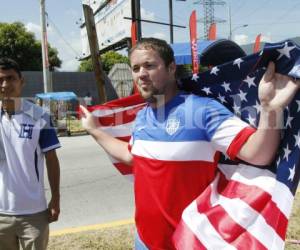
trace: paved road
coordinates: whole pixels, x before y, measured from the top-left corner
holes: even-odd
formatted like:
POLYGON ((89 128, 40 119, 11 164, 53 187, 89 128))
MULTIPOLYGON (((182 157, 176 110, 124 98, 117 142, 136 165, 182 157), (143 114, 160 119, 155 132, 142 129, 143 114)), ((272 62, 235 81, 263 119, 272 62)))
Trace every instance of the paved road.
MULTIPOLYGON (((120 175, 114 168, 104 152, 89 135, 81 136, 59 137, 62 147, 57 151, 61 167, 61 213, 59 221, 51 224, 50 230, 59 230, 67 228, 104 223, 119 220, 133 218, 134 209, 133 190, 132 183, 120 175)), ((46 181, 46 193, 49 198, 49 187, 46 181)))

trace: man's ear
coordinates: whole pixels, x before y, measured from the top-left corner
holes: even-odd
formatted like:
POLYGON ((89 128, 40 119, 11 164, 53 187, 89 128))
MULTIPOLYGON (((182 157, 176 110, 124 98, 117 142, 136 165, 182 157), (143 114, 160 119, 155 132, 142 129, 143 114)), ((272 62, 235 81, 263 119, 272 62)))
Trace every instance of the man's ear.
POLYGON ((176 66, 175 62, 171 62, 168 67, 170 73, 175 74, 176 70, 176 66))
POLYGON ((22 88, 23 88, 25 84, 25 80, 23 76, 22 76, 20 80, 22 88))

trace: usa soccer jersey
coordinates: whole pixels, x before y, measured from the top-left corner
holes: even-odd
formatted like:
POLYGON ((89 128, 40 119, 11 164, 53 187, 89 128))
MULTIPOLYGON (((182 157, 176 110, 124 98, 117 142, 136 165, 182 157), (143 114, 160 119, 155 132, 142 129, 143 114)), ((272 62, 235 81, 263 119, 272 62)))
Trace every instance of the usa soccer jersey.
POLYGON ((255 130, 246 123, 236 117, 222 105, 212 99, 191 95, 186 95, 182 92, 176 96, 163 107, 155 109, 147 106, 139 112, 135 121, 135 125, 130 143, 130 149, 133 156, 133 163, 135 180, 136 224, 139 235, 149 249, 173 249, 174 247, 171 241, 172 235, 181 217, 183 209, 203 191, 215 177, 216 166, 220 150, 234 160, 244 143, 255 130))

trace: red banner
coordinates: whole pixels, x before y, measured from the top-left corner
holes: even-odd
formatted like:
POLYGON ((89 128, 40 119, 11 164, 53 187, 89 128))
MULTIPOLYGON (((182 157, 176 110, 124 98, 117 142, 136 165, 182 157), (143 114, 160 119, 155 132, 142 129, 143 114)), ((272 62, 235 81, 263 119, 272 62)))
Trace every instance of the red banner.
POLYGON ((137 34, 136 23, 134 20, 131 25, 131 39, 132 47, 135 46, 135 45, 137 41, 137 34))
POLYGON ((208 39, 209 40, 216 40, 216 30, 217 32, 216 27, 216 23, 212 23, 210 26, 209 30, 208 39))
POLYGON ((259 36, 258 34, 255 40, 255 43, 253 49, 253 53, 257 53, 260 49, 261 35, 260 33, 259 36))
MULTIPOLYGON (((131 25, 131 43, 133 48, 136 45, 137 41, 137 30, 136 23, 134 20, 131 25)), ((133 82, 133 93, 138 93, 138 90, 135 82, 133 82)))
POLYGON ((190 40, 191 46, 192 64, 192 68, 193 74, 195 74, 199 73, 199 62, 198 57, 197 38, 197 24, 196 15, 196 11, 194 10, 191 15, 190 18, 189 22, 190 30, 190 40))

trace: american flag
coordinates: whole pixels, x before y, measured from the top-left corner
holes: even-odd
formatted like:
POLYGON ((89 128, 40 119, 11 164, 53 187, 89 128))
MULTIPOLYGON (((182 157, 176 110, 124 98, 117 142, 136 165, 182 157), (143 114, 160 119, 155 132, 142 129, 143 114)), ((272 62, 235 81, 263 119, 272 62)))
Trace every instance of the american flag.
MULTIPOLYGON (((245 162, 232 162, 225 156, 221 157, 218 167, 218 172, 215 179, 199 197, 195 200, 183 211, 182 218, 175 232, 173 239, 177 249, 284 249, 284 245, 288 221, 291 211, 300 176, 299 155, 300 151, 300 115, 300 93, 298 93, 292 102, 284 111, 284 122, 281 143, 274 161, 271 165, 264 168, 252 166, 245 162)), ((265 71, 269 61, 275 62, 277 72, 288 75, 294 78, 300 78, 300 48, 290 40, 279 43, 266 44, 263 50, 259 53, 238 59, 220 66, 215 66, 211 70, 180 81, 180 88, 201 95, 213 97, 228 108, 243 120, 256 127, 258 123, 260 111, 260 105, 258 99, 258 84, 265 71)), ((99 106, 95 106, 93 111, 106 131, 119 138, 128 141, 131 134, 130 130, 134 121, 136 112, 144 106, 143 100, 136 95, 99 106)), ((112 159, 114 164, 121 173, 128 176, 132 174, 131 168, 112 159)))

